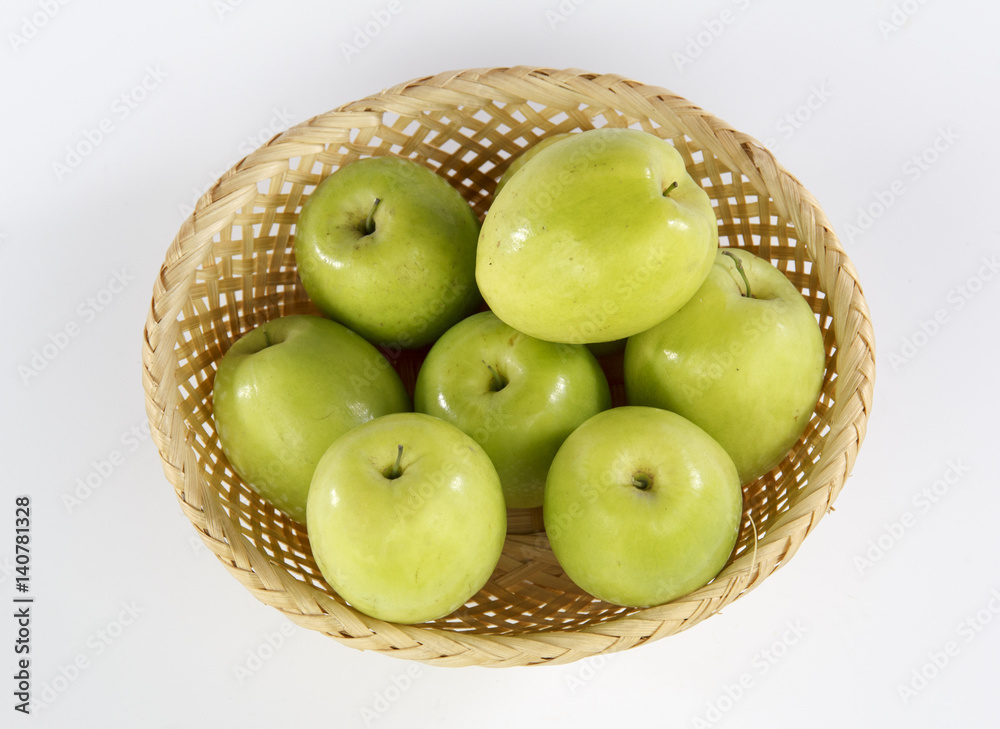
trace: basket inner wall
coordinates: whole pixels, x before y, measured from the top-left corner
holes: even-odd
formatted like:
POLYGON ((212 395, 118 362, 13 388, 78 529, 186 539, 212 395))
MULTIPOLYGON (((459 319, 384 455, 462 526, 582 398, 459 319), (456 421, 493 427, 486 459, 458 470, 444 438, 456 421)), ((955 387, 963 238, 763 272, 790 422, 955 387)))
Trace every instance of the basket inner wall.
MULTIPOLYGON (((204 481, 244 540, 299 582, 342 602, 323 580, 311 554, 304 527, 271 507, 237 477, 222 452, 213 427, 211 393, 217 362, 240 335, 267 320, 294 313, 318 313, 308 299, 295 273, 293 234, 298 210, 315 185, 333 170, 360 157, 393 154, 419 161, 447 178, 483 218, 498 180, 515 154, 548 135, 606 126, 631 127, 657 134, 679 149, 692 176, 703 184, 717 211, 721 246, 739 246, 770 260, 799 288, 816 313, 827 344, 827 369, 821 398, 799 443, 772 473, 744 487, 744 518, 731 561, 741 556, 766 541, 769 530, 807 488, 808 477, 825 441, 834 394, 836 345, 826 299, 804 246, 791 223, 778 215, 770 200, 749 186, 746 177, 731 170, 681 132, 610 109, 585 106, 558 108, 529 102, 421 113, 415 117, 383 113, 380 124, 338 131, 340 141, 313 155, 289 158, 282 172, 258 182, 254 203, 241 209, 215 239, 210 254, 199 269, 179 319, 177 383, 181 389, 179 412, 190 432, 204 481)), ((450 630, 508 634, 573 629, 638 611, 605 604, 583 593, 564 576, 542 534, 508 537, 499 566, 483 590, 452 616, 426 625, 450 630)), ((387 353, 411 392, 424 352, 387 353)), ((604 360, 617 406, 625 403, 619 361, 604 360)))

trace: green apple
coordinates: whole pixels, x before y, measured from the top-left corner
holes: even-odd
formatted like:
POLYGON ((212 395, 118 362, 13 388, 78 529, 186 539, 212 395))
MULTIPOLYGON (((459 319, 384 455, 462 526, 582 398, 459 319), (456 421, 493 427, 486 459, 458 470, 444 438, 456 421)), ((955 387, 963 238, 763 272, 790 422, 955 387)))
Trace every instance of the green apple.
POLYGON ((543 512, 546 531, 554 554, 568 577, 587 593, 612 604, 643 608, 665 603, 705 585, 723 568, 735 544, 742 512, 742 494, 735 466, 722 447, 696 425, 673 413, 655 408, 625 406, 605 411, 589 419, 568 437, 554 459, 548 474, 543 512))
POLYGON ((490 457, 499 474, 508 508, 528 508, 541 506, 547 470, 556 452, 569 433, 591 416, 612 406, 608 382, 594 356, 582 345, 558 344, 534 338, 514 330, 488 311, 471 316, 452 327, 433 345, 417 375, 414 398, 415 409, 450 422, 475 439, 490 457))
POLYGON ((312 552, 325 579, 350 605, 372 617, 396 623, 414 623, 441 618, 456 610, 483 587, 498 563, 506 535, 506 513, 499 477, 484 450, 456 427, 425 414, 409 413, 379 417, 352 430, 333 443, 315 469, 308 501, 307 528, 312 552))
POLYGON ((213 416, 222 449, 236 473, 264 498, 299 522, 305 523, 308 489, 316 463, 334 440, 352 428, 377 416, 411 409, 410 399, 396 371, 370 343, 338 323, 315 316, 291 315, 269 321, 244 335, 228 349, 220 362, 213 386, 213 416))
POLYGON ((629 404, 657 406, 679 413, 707 431, 727 450, 736 464, 743 484, 755 480, 778 464, 801 435, 815 408, 824 379, 825 351, 823 337, 811 307, 795 287, 772 263, 743 250, 720 250, 708 278, 692 299, 679 312, 647 331, 630 338, 626 346, 624 376, 629 404))
POLYGON ((543 139, 529 147, 514 158, 499 180, 493 197, 497 196, 503 188, 516 173, 533 157, 543 149, 569 136, 569 133, 559 133, 543 139))
POLYGON ((487 303, 502 321, 536 338, 569 343, 590 343, 617 340, 648 329, 680 308, 696 291, 709 272, 718 244, 717 220, 708 195, 687 172, 681 155, 669 143, 641 130, 608 128, 576 133, 538 152, 513 176, 491 205, 479 236, 475 278, 487 303))
POLYGON ((392 157, 365 158, 342 167, 321 182, 305 202, 298 219, 294 244, 298 271, 307 294, 324 314, 342 323, 376 344, 413 348, 426 345, 475 308, 481 300, 475 282, 475 261, 479 222, 465 199, 442 177, 412 160, 392 157))

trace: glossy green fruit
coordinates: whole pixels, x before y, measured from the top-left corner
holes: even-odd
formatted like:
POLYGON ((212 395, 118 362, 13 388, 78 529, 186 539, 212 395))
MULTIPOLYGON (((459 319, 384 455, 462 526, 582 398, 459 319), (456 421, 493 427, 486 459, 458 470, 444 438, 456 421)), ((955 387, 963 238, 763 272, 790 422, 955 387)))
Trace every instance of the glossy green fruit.
POLYGON ((569 578, 588 593, 613 604, 640 607, 662 604, 703 586, 720 572, 735 545, 742 511, 742 494, 735 466, 722 447, 700 428, 674 413, 655 408, 618 407, 596 415, 571 434, 557 453, 549 472, 543 509, 546 531, 554 553, 569 578))
POLYGON ((408 348, 427 345, 481 302, 474 278, 479 223, 468 203, 444 178, 413 161, 392 157, 360 159, 335 171, 316 188, 302 207, 296 228, 295 249, 298 271, 306 292, 320 310, 376 344, 408 348))
POLYGON ((326 581, 355 608, 373 617, 397 623, 416 623, 444 617, 461 606, 482 588, 498 563, 506 535, 506 513, 499 479, 487 455, 472 439, 450 424, 422 413, 407 413, 377 418, 345 434, 327 450, 316 469, 309 494, 307 526, 311 549, 326 581))
POLYGON ((236 473, 261 496, 299 522, 305 523, 308 490, 315 466, 330 444, 349 429, 378 416, 411 409, 411 402, 396 371, 370 343, 338 323, 315 316, 293 315, 272 320, 249 332, 232 345, 220 362, 213 389, 213 417, 223 451, 236 473))
POLYGON ((643 131, 608 128, 576 133, 538 152, 513 176, 491 205, 479 237, 475 277, 486 302, 501 320, 518 330, 541 339, 571 343, 607 342, 642 332, 675 312, 694 294, 709 272, 718 243, 717 222, 708 194, 687 173, 681 155, 667 142, 643 131))
POLYGON ((449 421, 474 438, 490 457, 499 473, 508 508, 541 507, 546 476, 551 462, 560 445, 575 428, 591 416, 611 406, 609 383, 593 355, 582 345, 557 344, 530 337, 506 325, 490 312, 482 312, 457 323, 434 344, 418 374, 414 397, 415 409, 449 421))
POLYGON ((812 414, 821 391, 825 367, 825 345, 814 312, 793 284, 771 263, 743 250, 720 250, 709 277, 692 299, 677 313, 651 329, 628 339, 625 356, 625 383, 629 404, 656 406, 677 412, 703 428, 726 449, 736 464, 743 484, 752 481, 776 467, 799 438, 812 414), (736 259, 740 262, 747 282, 736 268, 736 259), (752 297, 745 296, 748 281, 752 297))

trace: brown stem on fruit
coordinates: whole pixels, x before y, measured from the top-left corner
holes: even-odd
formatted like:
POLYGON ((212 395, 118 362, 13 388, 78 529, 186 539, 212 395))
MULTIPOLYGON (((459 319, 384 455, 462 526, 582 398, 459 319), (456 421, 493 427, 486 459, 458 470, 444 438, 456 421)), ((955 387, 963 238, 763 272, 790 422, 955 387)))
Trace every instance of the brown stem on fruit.
POLYGON ((265 324, 262 328, 263 337, 265 342, 265 348, 272 346, 266 326, 265 324))
POLYGON ((383 474, 387 479, 395 479, 400 477, 403 472, 401 468, 401 460, 403 449, 403 445, 399 443, 398 448, 397 457, 395 463, 384 471, 383 474))
POLYGON ((644 491, 649 490, 653 484, 653 479, 651 475, 641 471, 633 474, 632 479, 632 485, 638 489, 644 491))
POLYGON ((370 235, 375 232, 374 214, 381 201, 379 198, 375 198, 374 202, 366 220, 364 228, 366 235, 370 235))
POLYGON ((722 251, 723 254, 733 259, 737 270, 743 280, 746 290, 745 297, 750 298, 754 298, 751 292, 750 286, 741 261, 736 255, 728 251, 722 251))
POLYGON ((483 364, 485 364, 490 372, 492 377, 492 380, 490 386, 490 391, 497 392, 501 390, 508 384, 507 380, 500 375, 495 369, 483 360, 483 364))
POLYGON ((663 197, 669 196, 669 193, 673 191, 674 189, 678 187, 678 182, 674 180, 671 184, 663 193, 663 197))

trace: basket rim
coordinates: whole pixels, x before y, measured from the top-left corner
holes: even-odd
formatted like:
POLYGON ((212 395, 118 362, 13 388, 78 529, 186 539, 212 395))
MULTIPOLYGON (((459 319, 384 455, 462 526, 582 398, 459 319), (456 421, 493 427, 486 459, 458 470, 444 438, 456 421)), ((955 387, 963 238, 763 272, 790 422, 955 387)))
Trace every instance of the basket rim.
POLYGON ((223 565, 261 601, 280 609, 291 621, 357 647, 442 665, 526 665, 570 662, 590 655, 622 650, 686 629, 748 593, 793 556, 804 539, 831 508, 851 472, 864 437, 872 403, 875 367, 873 327, 861 284, 826 215, 812 195, 762 144, 674 93, 616 75, 526 66, 463 69, 416 78, 315 116, 275 136, 238 162, 202 195, 170 245, 156 281, 143 333, 142 358, 146 411, 165 474, 174 487, 182 511, 223 565), (601 102, 613 110, 627 107, 648 118, 665 120, 746 178, 754 189, 767 194, 781 215, 791 221, 819 273, 825 295, 847 304, 848 317, 833 317, 837 364, 835 409, 839 428, 830 434, 833 456, 826 450, 810 476, 808 489, 771 524, 762 542, 738 556, 711 583, 673 602, 571 630, 534 632, 515 635, 452 632, 435 627, 395 625, 372 619, 314 589, 310 605, 284 596, 287 579, 302 589, 302 583, 279 569, 241 535, 218 504, 202 497, 204 487, 191 445, 192 434, 176 416, 178 392, 176 351, 178 320, 185 297, 215 234, 230 224, 235 212, 257 195, 257 182, 271 177, 288 158, 320 152, 327 145, 306 140, 307 132, 331 120, 365 126, 380 123, 383 113, 447 108, 482 101, 487 90, 495 100, 530 101, 538 90, 554 91, 571 103, 601 102), (320 617, 336 619, 343 628, 335 635, 320 617))

